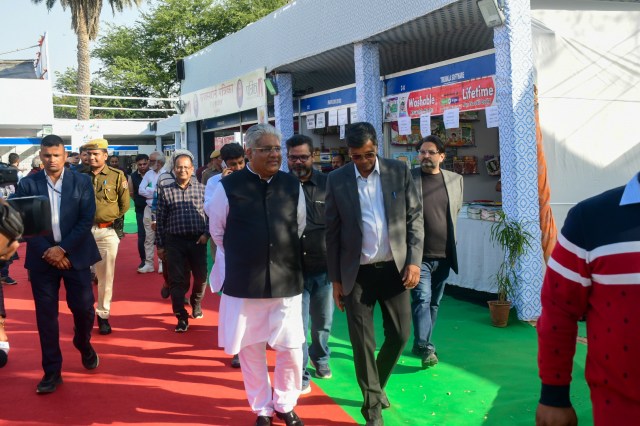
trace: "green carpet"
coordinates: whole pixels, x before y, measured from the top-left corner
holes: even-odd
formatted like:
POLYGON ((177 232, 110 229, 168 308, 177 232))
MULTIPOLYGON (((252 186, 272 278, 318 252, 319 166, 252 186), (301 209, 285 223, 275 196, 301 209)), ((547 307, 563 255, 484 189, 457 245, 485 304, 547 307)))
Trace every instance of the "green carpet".
POLYGON ((125 218, 124 233, 137 233, 137 227, 135 211, 133 200, 131 200, 129 210, 125 214, 125 218))
MULTIPOLYGON (((411 340, 387 386, 387 394, 393 406, 383 413, 386 426, 403 425, 533 425, 540 386, 537 374, 537 339, 535 329, 527 323, 518 321, 513 311, 509 326, 503 329, 491 327, 487 308, 445 296, 442 302, 434 338, 437 345, 440 362, 436 367, 421 371, 419 359, 410 354, 411 340)), ((345 314, 336 310, 330 344, 332 351, 331 363, 333 378, 329 380, 314 380, 314 385, 319 386, 349 413, 358 422, 363 422, 360 412, 362 397, 356 382, 345 314)), ((591 406, 588 389, 584 379, 584 365, 586 346, 580 344, 577 351, 572 389, 572 400, 582 425, 592 423, 591 406)), ((381 317, 377 308, 378 345, 382 342, 381 317)))

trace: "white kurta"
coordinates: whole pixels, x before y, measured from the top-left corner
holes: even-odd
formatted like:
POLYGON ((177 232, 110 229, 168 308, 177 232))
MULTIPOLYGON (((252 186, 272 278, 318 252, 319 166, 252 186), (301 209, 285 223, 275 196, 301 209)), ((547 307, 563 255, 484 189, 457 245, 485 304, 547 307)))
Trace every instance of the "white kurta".
MULTIPOLYGON (((305 342, 302 324, 301 304, 302 300, 301 295, 283 298, 255 299, 237 298, 222 294, 220 306, 218 333, 218 344, 229 354, 236 354, 245 346, 266 341, 271 347, 292 348, 300 347, 305 342)), ((215 190, 208 208, 210 234, 217 247, 215 262, 210 277, 210 287, 213 292, 221 291, 225 278, 225 255, 223 240, 229 208, 229 203, 224 186, 219 184, 215 190)), ((306 224, 306 206, 303 189, 300 187, 297 211, 298 235, 301 236, 306 224)))

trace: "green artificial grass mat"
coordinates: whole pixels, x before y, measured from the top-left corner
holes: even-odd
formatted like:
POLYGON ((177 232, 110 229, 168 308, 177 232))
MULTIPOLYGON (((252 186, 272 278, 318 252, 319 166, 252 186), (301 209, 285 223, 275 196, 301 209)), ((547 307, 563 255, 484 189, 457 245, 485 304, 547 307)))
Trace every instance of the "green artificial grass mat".
POLYGON ((135 209, 133 200, 130 201, 130 206, 129 210, 125 213, 124 232, 129 234, 138 233, 136 218, 135 209))
MULTIPOLYGON (((539 396, 540 384, 537 372, 537 337, 535 328, 525 322, 518 321, 513 309, 508 328, 491 327, 488 308, 446 296, 442 300, 434 339, 440 361, 434 368, 420 370, 420 360, 411 354, 412 337, 396 367, 386 389, 392 407, 382 412, 386 426, 403 425, 531 425, 535 423, 535 412, 539 396)), ((362 396, 356 381, 345 314, 336 309, 330 343, 332 352, 330 364, 334 376, 329 380, 314 379, 313 383, 326 393, 359 423, 364 423, 360 410, 362 396)), ((571 397, 581 424, 592 424, 591 405, 588 388, 584 379, 585 345, 579 343, 575 359, 571 397)), ((379 347, 383 340, 380 310, 376 307, 377 342, 379 347)))

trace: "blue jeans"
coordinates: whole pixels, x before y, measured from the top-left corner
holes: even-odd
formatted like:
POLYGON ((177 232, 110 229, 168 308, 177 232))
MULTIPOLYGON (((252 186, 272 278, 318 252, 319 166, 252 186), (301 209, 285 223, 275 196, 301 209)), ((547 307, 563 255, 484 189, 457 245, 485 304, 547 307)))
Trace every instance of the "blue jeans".
POLYGON ((327 272, 310 275, 305 274, 304 279, 304 289, 302 295, 302 304, 303 324, 305 339, 308 340, 309 320, 311 318, 311 345, 306 342, 303 346, 303 387, 309 383, 310 378, 310 374, 307 369, 309 358, 317 365, 324 365, 328 364, 330 356, 330 350, 328 346, 328 342, 332 325, 334 305, 333 300, 333 288, 327 277, 327 272))
POLYGON ((444 259, 433 259, 429 260, 422 260, 420 278, 419 284, 415 288, 411 290, 411 300, 412 315, 414 330, 414 338, 413 351, 418 353, 431 352, 435 352, 435 346, 431 341, 432 334, 435 327, 440 302, 442 298, 445 286, 445 280, 448 278, 450 270, 450 264, 448 260, 444 259))

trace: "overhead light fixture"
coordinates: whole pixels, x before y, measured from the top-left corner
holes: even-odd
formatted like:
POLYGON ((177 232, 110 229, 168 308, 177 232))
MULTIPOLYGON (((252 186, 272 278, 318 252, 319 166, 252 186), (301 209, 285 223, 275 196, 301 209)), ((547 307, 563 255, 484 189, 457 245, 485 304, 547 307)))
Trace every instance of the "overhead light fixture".
POLYGON ((265 79, 265 85, 267 90, 272 96, 276 96, 278 93, 277 85, 275 81, 275 78, 267 76, 265 79))
POLYGON ((505 22, 505 18, 497 1, 498 0, 477 0, 478 7, 487 26, 490 28, 496 27, 503 24, 505 22))

